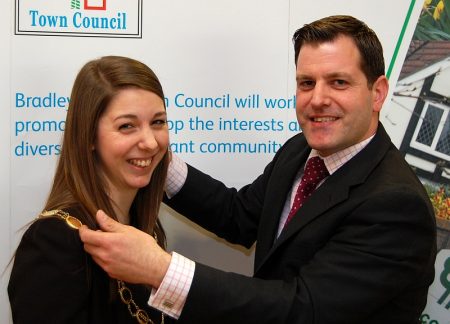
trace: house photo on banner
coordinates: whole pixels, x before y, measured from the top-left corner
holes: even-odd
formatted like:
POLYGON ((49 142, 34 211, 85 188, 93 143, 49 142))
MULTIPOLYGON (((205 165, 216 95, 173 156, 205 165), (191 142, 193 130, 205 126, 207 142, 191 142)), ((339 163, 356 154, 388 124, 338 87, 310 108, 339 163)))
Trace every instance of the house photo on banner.
POLYGON ((435 280, 430 288, 428 302, 421 319, 423 323, 437 324, 450 323, 450 85, 450 0, 426 0, 422 9, 397 82, 391 100, 392 111, 386 116, 386 122, 397 128, 402 129, 404 133, 399 145, 400 150, 426 187, 436 213, 438 255, 435 266, 435 280))

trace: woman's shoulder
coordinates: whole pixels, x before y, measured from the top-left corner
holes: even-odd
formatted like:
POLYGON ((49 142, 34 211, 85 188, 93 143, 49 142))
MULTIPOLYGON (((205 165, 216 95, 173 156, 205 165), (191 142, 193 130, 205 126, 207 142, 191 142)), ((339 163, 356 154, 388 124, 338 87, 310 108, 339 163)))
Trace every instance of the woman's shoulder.
POLYGON ((69 208, 71 209, 63 209, 45 210, 38 215, 28 228, 26 232, 27 235, 34 234, 32 235, 40 234, 44 237, 51 236, 48 238, 53 238, 78 237, 78 229, 82 224, 79 216, 81 211, 78 209, 69 208))
MULTIPOLYGON (((72 267, 78 268, 80 264, 85 264, 85 254, 82 242, 79 236, 76 226, 72 226, 69 220, 57 215, 51 215, 48 213, 43 216, 38 216, 28 228, 24 234, 16 252, 16 259, 24 256, 30 254, 38 255, 50 262, 55 263, 62 267, 69 267, 68 271, 76 270, 72 267)), ((76 213, 71 209, 70 213, 63 211, 72 217, 76 217, 76 213)))
POLYGON ((59 323, 87 323, 90 309, 87 303, 94 302, 89 299, 92 285, 92 261, 84 250, 83 245, 79 237, 78 230, 68 225, 65 219, 57 216, 56 212, 48 211, 42 216, 38 216, 27 229, 22 238, 16 252, 8 286, 8 291, 14 322, 59 323), (37 299, 36 292, 40 293, 37 299))

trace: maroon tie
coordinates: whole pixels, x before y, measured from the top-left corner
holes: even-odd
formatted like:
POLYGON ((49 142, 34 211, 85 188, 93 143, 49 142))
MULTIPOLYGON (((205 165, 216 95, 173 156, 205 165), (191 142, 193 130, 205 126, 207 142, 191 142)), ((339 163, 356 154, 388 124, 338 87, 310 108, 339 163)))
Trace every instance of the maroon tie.
POLYGON ((313 192, 317 186, 323 179, 329 175, 329 172, 328 172, 324 162, 320 157, 316 156, 309 159, 306 164, 305 170, 297 190, 292 207, 289 213, 286 221, 284 226, 286 226, 289 222, 306 200, 313 192))

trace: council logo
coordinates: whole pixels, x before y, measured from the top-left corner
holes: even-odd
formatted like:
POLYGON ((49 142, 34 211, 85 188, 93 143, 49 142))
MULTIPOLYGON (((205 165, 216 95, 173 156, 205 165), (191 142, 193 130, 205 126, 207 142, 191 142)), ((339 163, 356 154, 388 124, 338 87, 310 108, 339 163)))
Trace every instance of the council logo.
POLYGON ((132 38, 142 38, 142 0, 31 0, 15 0, 15 35, 44 36, 74 36, 132 38))

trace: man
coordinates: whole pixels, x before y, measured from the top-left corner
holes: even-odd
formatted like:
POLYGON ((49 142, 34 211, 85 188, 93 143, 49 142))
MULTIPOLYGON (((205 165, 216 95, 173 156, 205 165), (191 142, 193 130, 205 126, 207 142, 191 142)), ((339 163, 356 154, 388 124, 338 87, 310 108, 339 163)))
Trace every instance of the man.
MULTIPOLYGON (((390 140, 379 120, 379 114, 388 92, 388 82, 384 74, 384 63, 381 45, 375 33, 362 22, 350 16, 330 16, 304 26, 294 34, 297 88, 297 117, 303 132, 287 141, 261 175, 254 182, 238 191, 229 188, 190 166, 181 171, 181 184, 169 190, 167 204, 196 223, 231 242, 250 247, 256 240, 254 278, 223 272, 189 260, 175 253, 170 255, 158 248, 151 237, 115 222, 100 212, 97 216, 104 233, 81 229, 80 234, 86 249, 111 276, 132 282, 146 283, 155 288, 149 303, 175 317, 182 323, 418 323, 419 317, 426 303, 427 291, 434 277, 435 244, 435 220, 429 200, 421 184, 390 140), (326 178, 313 185, 317 189, 300 205, 297 201, 302 189, 297 192, 303 173, 315 175, 324 174, 326 178), (323 159, 313 160, 327 168, 316 171, 304 171, 305 161, 317 156, 323 159), (177 272, 180 265, 183 275, 177 272)), ((175 156, 172 167, 181 162, 175 156)))

